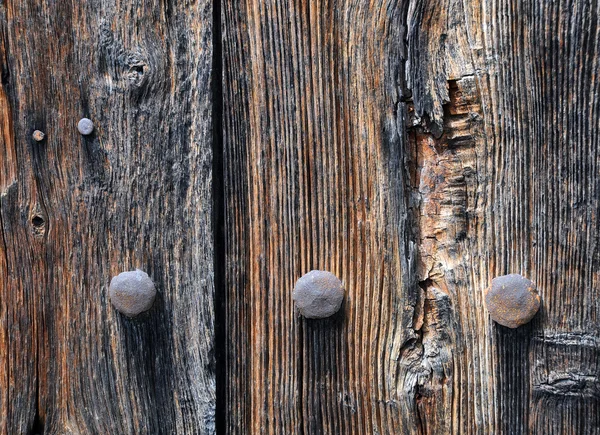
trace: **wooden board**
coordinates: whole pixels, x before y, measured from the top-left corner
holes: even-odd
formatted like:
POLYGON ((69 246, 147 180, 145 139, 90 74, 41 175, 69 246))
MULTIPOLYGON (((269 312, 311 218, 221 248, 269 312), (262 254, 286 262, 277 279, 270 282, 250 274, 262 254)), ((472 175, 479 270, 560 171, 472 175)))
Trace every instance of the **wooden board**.
POLYGON ((583 1, 539 2, 498 0, 394 1, 369 2, 336 0, 311 2, 243 1, 222 5, 226 218, 226 265, 228 346, 227 427, 230 432, 271 433, 599 433, 600 384, 599 309, 600 267, 598 214, 600 205, 598 124, 598 4, 583 1), (530 324, 512 331, 492 322, 484 308, 483 295, 493 276, 519 272, 536 282, 543 300, 541 312, 530 324), (310 321, 295 315, 291 295, 295 281, 311 269, 328 269, 344 281, 347 299, 341 312, 330 320, 310 321))
POLYGON ((0 2, 0 235, 0 433, 99 434, 214 433, 215 401, 212 162, 212 1, 169 2, 131 1, 7 1, 0 2), (137 268, 145 270, 157 284, 158 296, 152 311, 132 321, 115 312, 107 296, 111 276, 137 268), (84 138, 77 130, 77 122, 84 116, 94 120, 95 134, 84 138), (30 138, 36 128, 47 134, 44 141, 38 143, 30 138))

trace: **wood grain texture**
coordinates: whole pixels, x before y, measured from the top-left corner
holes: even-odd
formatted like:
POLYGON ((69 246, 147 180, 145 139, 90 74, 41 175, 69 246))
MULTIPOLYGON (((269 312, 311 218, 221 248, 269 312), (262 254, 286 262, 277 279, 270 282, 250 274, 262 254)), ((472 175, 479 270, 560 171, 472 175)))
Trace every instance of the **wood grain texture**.
POLYGON ((229 353, 229 430, 234 433, 291 433, 369 433, 417 426, 409 408, 415 402, 404 401, 401 358, 403 344, 414 335, 411 326, 417 289, 410 290, 415 249, 407 223, 409 205, 405 163, 407 141, 397 123, 401 121, 407 106, 399 104, 398 74, 402 69, 401 58, 405 9, 394 2, 381 2, 375 6, 357 2, 243 2, 223 5, 224 61, 224 125, 228 242, 228 309, 231 338, 229 353), (322 321, 307 321, 294 314, 291 296, 295 281, 311 269, 331 270, 345 283, 346 303, 337 317, 322 321))
POLYGON ((214 433, 215 406, 214 311, 212 212, 212 3, 208 1, 9 1, 0 2, 0 126, 0 252, 0 434, 101 434, 214 433), (132 321, 115 312, 107 296, 111 276, 137 268, 145 270, 156 283, 158 294, 153 310, 132 321), (76 124, 84 116, 91 118, 96 128, 92 136, 80 136, 76 124), (30 138, 36 128, 46 133, 46 139, 38 144, 30 138))
POLYGON ((213 433, 215 429, 215 348, 226 347, 226 433, 488 434, 600 434, 600 185, 599 102, 600 7, 596 1, 472 0, 316 0, 224 2, 214 10, 222 20, 223 96, 213 88, 214 61, 213 2, 118 0, 41 2, 8 0, 0 3, 0 414, 0 433, 213 433), (517 272, 538 283, 543 310, 531 323, 513 331, 494 324, 483 307, 483 295, 493 276, 517 272), (340 313, 327 320, 306 320, 295 314, 291 293, 297 279, 311 269, 331 270, 344 282, 347 297, 340 313), (111 276, 138 267, 150 273, 160 294, 152 311, 133 321, 115 313, 106 296, 111 276), (227 341, 215 340, 215 275, 225 271, 227 341), (225 245, 213 247, 214 221, 224 200, 225 245), (81 137, 75 126, 83 115, 95 121, 95 134, 81 137), (30 139, 35 128, 47 133, 43 143, 30 139), (222 125, 223 147, 211 129, 222 125))
POLYGON ((348 0, 275 2, 250 0, 223 4, 224 110, 228 317, 228 428, 231 433, 540 433, 600 433, 598 301, 600 265, 598 213, 600 209, 598 118, 598 2, 572 1, 551 2, 492 0, 399 1, 363 2, 348 0), (493 323, 484 308, 483 295, 493 276, 519 272, 537 283, 543 301, 541 313, 529 324, 513 331, 493 323), (338 275, 347 287, 343 312, 325 321, 306 321, 294 313, 291 295, 295 280, 311 269, 327 269, 338 275))
POLYGON ((488 249, 492 274, 520 271, 537 283, 543 300, 541 313, 528 330, 510 331, 495 327, 497 368, 496 388, 501 427, 507 432, 556 433, 600 433, 600 349, 598 340, 600 328, 600 253, 599 249, 600 163, 598 95, 600 91, 599 72, 600 9, 596 2, 566 1, 553 3, 521 1, 517 2, 490 2, 482 5, 483 27, 490 31, 482 38, 485 47, 478 62, 482 66, 491 56, 502 61, 493 64, 483 82, 481 94, 492 111, 485 116, 490 184, 489 241, 494 250, 488 249), (502 31, 510 24, 512 31, 502 31))

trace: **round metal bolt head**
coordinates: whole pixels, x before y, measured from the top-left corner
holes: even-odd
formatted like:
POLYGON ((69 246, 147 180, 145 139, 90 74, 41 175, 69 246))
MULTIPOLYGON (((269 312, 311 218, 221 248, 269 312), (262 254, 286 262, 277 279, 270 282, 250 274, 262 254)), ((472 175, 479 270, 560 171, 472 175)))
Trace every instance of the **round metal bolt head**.
POLYGON ((293 299, 300 314, 307 318, 315 319, 326 318, 336 313, 341 307, 344 297, 344 291, 342 283, 335 275, 327 271, 313 270, 301 277, 296 283, 293 293, 293 299))
POLYGON ((112 278, 109 288, 109 294, 111 302, 116 309, 123 314, 129 317, 134 317, 145 311, 149 310, 152 306, 156 295, 156 291, 154 283, 146 273, 138 269, 134 271, 123 272, 112 278))
POLYGON ((488 311, 492 319, 496 322, 504 326, 511 328, 516 328, 530 321, 538 311, 540 306, 540 297, 537 292, 536 286, 529 279, 517 274, 510 274, 494 278, 491 286, 487 291, 485 297, 485 303, 488 311))
POLYGON ((42 131, 38 130, 35 130, 32 135, 32 137, 35 141, 40 142, 44 140, 45 136, 45 135, 42 131))
POLYGON ((83 135, 89 135, 93 132, 94 128, 94 124, 93 123, 90 119, 86 118, 82 118, 78 123, 78 128, 79 132, 83 135))

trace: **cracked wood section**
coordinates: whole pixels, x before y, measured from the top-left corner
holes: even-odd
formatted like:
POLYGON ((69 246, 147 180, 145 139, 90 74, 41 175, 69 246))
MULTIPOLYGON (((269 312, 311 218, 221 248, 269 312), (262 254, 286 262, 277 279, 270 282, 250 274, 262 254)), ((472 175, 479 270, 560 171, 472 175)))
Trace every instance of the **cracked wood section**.
POLYGON ((389 1, 244 2, 223 5, 224 117, 227 256, 228 372, 228 429, 248 428, 250 433, 599 433, 599 401, 598 290, 600 286, 598 97, 599 5, 582 1, 546 2, 495 0, 389 1), (513 331, 493 323, 484 308, 483 296, 493 277, 517 272, 536 282, 542 297, 542 312, 528 325, 513 331), (294 313, 291 295, 295 280, 311 269, 329 269, 344 281, 347 298, 340 314, 326 321, 306 321, 294 313))
POLYGON ((112 434, 213 433, 215 406, 212 211, 212 108, 210 84, 212 77, 212 3, 208 1, 163 2, 105 0, 97 1, 6 1, 0 4, 0 304, 0 434, 112 434), (147 271, 159 291, 152 311, 132 320, 120 315, 109 303, 108 288, 112 275, 137 268, 147 271), (92 119, 96 127, 93 135, 83 137, 77 132, 77 122, 84 116, 92 119), (36 128, 47 134, 41 143, 30 138, 36 128))

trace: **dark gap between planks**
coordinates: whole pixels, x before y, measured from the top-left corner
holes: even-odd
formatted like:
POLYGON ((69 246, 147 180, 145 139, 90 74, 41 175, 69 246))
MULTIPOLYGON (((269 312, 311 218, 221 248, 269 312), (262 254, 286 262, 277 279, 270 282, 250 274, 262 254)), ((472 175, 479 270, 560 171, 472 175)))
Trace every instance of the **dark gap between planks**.
POLYGON ((226 390, 227 386, 226 359, 227 336, 226 325, 226 314, 225 261, 224 198, 223 143, 223 95, 221 5, 220 0, 214 0, 213 5, 213 57, 212 94, 213 108, 212 112, 213 128, 213 166, 212 171, 213 205, 214 269, 215 340, 214 347, 216 390, 215 428, 217 434, 224 434, 226 430, 226 390))

